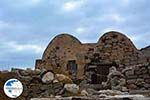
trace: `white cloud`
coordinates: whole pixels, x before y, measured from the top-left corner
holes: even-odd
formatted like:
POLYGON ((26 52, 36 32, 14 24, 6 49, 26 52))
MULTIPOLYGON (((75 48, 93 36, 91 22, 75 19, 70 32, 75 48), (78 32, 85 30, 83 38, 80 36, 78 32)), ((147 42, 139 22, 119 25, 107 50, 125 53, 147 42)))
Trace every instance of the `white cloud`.
POLYGON ((67 12, 75 10, 79 8, 83 5, 83 1, 82 0, 80 1, 69 1, 63 4, 62 9, 65 11, 69 11, 67 12))
POLYGON ((76 30, 77 33, 83 33, 85 30, 86 29, 82 27, 78 27, 76 30))
POLYGON ((15 42, 8 42, 6 45, 11 48, 18 52, 23 51, 34 51, 36 53, 42 53, 44 50, 44 48, 38 45, 32 44, 18 44, 15 42))

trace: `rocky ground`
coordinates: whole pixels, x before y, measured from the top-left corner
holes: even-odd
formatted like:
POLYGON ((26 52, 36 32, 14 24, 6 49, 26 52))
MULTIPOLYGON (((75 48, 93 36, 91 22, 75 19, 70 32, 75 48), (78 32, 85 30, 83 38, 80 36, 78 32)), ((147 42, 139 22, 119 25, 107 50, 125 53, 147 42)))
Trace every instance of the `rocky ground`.
POLYGON ((0 87, 0 92, 1 92, 0 96, 0 100, 9 100, 5 95, 3 92, 3 86, 6 81, 11 78, 16 78, 20 80, 23 84, 24 89, 22 95, 15 100, 67 100, 123 100, 150 100, 145 98, 150 96, 150 84, 149 82, 150 78, 148 73, 150 72, 149 68, 149 64, 143 64, 145 65, 140 65, 132 66, 132 69, 129 67, 123 70, 123 72, 120 72, 114 69, 112 69, 108 76, 108 80, 102 84, 104 88, 105 87, 111 87, 104 90, 97 90, 93 88, 89 87, 82 88, 86 85, 82 83, 76 84, 74 82, 69 76, 63 74, 59 74, 45 69, 41 70, 37 69, 33 70, 29 69, 29 68, 25 70, 19 69, 12 69, 10 73, 6 71, 0 72, 0 82, 1 80, 0 87), (136 94, 142 94, 140 95, 134 95, 136 94), (122 99, 125 98, 127 99, 122 99))
POLYGON ((63 97, 49 98, 33 98, 30 100, 150 100, 150 98, 146 97, 144 97, 141 95, 117 95, 115 96, 108 96, 104 98, 102 97, 96 97, 98 96, 90 97, 85 97, 81 96, 83 97, 77 96, 79 97, 75 96, 77 97, 65 97, 61 98, 63 97))

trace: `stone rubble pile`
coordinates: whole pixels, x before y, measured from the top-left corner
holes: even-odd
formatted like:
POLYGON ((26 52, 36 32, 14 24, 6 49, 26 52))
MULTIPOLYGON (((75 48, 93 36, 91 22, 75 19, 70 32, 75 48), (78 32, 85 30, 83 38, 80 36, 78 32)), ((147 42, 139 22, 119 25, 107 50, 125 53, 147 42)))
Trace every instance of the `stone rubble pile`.
POLYGON ((105 98, 109 96, 122 95, 128 95, 131 89, 132 90, 150 90, 150 66, 149 62, 144 64, 139 64, 134 66, 128 67, 127 67, 121 72, 117 70, 114 66, 111 67, 109 73, 107 77, 107 81, 106 82, 102 82, 103 88, 104 86, 106 90, 97 90, 93 88, 89 87, 88 88, 84 88, 81 86, 85 84, 87 83, 82 82, 82 85, 81 84, 75 84, 73 80, 67 75, 56 73, 50 70, 43 69, 41 70, 38 69, 32 70, 28 68, 26 70, 18 69, 14 69, 13 68, 11 72, 1 72, 1 74, 6 74, 5 75, 3 79, 3 75, 1 75, 0 79, 3 84, 9 79, 12 78, 16 78, 20 80, 23 84, 24 89, 22 94, 19 98, 19 99, 24 100, 28 100, 31 98, 47 98, 54 97, 52 98, 59 97, 77 96, 90 97, 105 98))
POLYGON ((109 86, 111 90, 117 90, 125 92, 129 91, 128 90, 126 86, 126 81, 125 77, 121 72, 117 71, 118 70, 114 67, 112 67, 111 66, 110 71, 107 77, 107 81, 106 82, 102 82, 102 84, 104 87, 108 87, 109 89, 109 86))
POLYGON ((6 76, 8 77, 4 77, 7 79, 4 79, 0 78, 3 83, 5 83, 5 81, 11 78, 16 78, 22 82, 24 89, 22 95, 18 98, 21 100, 28 100, 31 98, 43 98, 56 97, 60 97, 77 96, 90 96, 94 95, 97 96, 102 95, 104 94, 99 91, 95 90, 91 88, 80 89, 82 88, 78 85, 73 83, 73 80, 69 78, 70 77, 62 74, 55 73, 49 70, 44 70, 46 69, 40 70, 38 69, 32 70, 28 68, 26 70, 18 69, 12 69, 12 71, 10 72, 5 72, 6 76), (10 74, 9 76, 6 75, 10 74))
POLYGON ((28 68, 29 69, 24 70, 20 69, 12 69, 12 72, 16 74, 16 78, 20 80, 23 84, 24 88, 24 90, 20 98, 22 100, 29 100, 31 98, 40 97, 38 98, 45 97, 53 97, 59 95, 65 96, 70 95, 77 95, 79 91, 79 85, 78 87, 75 83, 74 85, 72 81, 68 76, 61 74, 57 74, 49 70, 44 70, 46 69, 40 70, 38 69, 32 70, 28 68))

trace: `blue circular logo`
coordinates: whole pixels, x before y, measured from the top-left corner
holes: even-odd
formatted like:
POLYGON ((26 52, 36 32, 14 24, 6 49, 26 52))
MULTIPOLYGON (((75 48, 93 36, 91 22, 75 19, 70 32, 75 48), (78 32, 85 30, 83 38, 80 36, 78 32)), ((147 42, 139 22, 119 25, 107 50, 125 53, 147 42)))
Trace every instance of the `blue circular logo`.
POLYGON ((4 91, 7 96, 11 98, 16 98, 20 96, 22 94, 23 90, 23 86, 21 82, 17 79, 10 79, 6 81, 4 85, 4 91))

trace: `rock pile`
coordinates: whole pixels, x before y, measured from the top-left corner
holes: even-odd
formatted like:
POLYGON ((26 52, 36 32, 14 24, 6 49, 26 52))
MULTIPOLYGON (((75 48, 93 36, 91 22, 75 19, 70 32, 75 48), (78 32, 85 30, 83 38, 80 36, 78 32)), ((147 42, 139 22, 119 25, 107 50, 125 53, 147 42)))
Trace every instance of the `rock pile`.
POLYGON ((121 72, 117 71, 115 67, 111 67, 110 70, 109 75, 107 77, 107 81, 102 83, 103 86, 105 87, 109 87, 113 90, 117 90, 125 92, 129 91, 128 90, 126 87, 126 81, 124 76, 121 72))
POLYGON ((69 77, 62 74, 57 74, 49 70, 44 70, 46 69, 40 70, 38 69, 32 70, 28 68, 29 69, 24 70, 20 69, 12 69, 12 71, 10 72, 0 73, 1 74, 0 76, 3 76, 4 73, 7 76, 4 78, 0 77, 0 81, 3 83, 1 87, 2 88, 4 84, 7 80, 11 78, 15 78, 21 81, 23 84, 24 89, 22 95, 18 98, 21 100, 29 100, 30 98, 45 97, 53 97, 58 95, 65 96, 78 95, 79 90, 79 86, 75 85, 77 84, 72 84, 72 80, 69 77))
MULTIPOLYGON (((121 72, 117 71, 115 67, 112 67, 109 73, 108 78, 104 85, 108 87, 110 87, 111 90, 96 90, 92 88, 83 88, 81 84, 81 86, 76 85, 78 84, 73 83, 73 81, 70 77, 63 74, 59 74, 52 71, 43 69, 41 70, 37 69, 33 70, 29 69, 29 68, 25 70, 19 69, 12 69, 12 71, 10 72, 1 72, 0 75, 1 86, 0 88, 2 88, 4 84, 8 79, 12 78, 16 78, 20 80, 23 84, 24 89, 22 95, 18 98, 21 100, 28 100, 31 98, 40 98, 59 97, 78 96, 85 96, 89 97, 93 96, 99 98, 105 98, 109 96, 120 95, 124 94, 128 94, 128 92, 127 87, 129 90, 150 90, 150 64, 139 64, 139 65, 128 67, 121 72)), ((0 98, 3 98, 4 100, 8 97, 4 98, 4 96, 5 96, 2 90, 2 95, 1 93, 0 98)))

